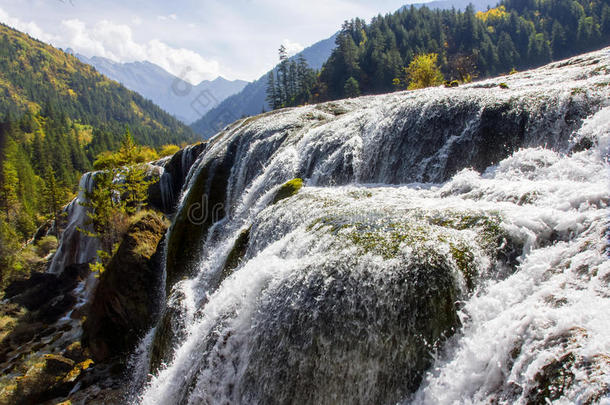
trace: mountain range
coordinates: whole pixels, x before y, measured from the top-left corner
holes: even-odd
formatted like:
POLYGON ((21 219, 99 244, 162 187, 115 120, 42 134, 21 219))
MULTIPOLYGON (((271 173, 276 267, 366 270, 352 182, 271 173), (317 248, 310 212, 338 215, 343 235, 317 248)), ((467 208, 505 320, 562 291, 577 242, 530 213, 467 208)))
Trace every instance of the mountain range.
MULTIPOLYGON (((238 119, 244 116, 249 116, 258 114, 270 108, 266 100, 267 80, 267 73, 255 81, 249 84, 240 92, 228 98, 212 109, 200 119, 191 125, 192 130, 206 138, 209 138, 225 126, 238 119)), ((318 42, 292 57, 295 58, 302 56, 306 59, 310 67, 316 69, 320 69, 332 52, 335 47, 336 34, 328 38, 318 42)))
MULTIPOLYGON (((74 54, 79 60, 94 67, 100 73, 120 83, 129 89, 137 92, 162 108, 184 123, 191 124, 228 97, 241 91, 249 82, 241 80, 228 80, 220 76, 212 81, 206 80, 195 86, 173 75, 157 65, 147 61, 140 62, 120 63, 103 57, 95 56, 90 58, 80 54, 74 54)), ((70 48, 66 52, 71 53, 70 48)))

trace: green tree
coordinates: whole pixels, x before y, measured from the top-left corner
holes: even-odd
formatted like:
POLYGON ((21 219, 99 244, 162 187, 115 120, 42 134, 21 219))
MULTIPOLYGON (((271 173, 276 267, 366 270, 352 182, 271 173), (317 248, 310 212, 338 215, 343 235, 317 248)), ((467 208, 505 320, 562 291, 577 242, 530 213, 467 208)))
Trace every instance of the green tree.
POLYGON ((58 217, 63 202, 65 198, 62 194, 63 189, 57 181, 52 168, 48 167, 43 188, 43 199, 48 211, 49 217, 53 218, 56 224, 59 224, 58 217))
POLYGON ((18 259, 18 254, 21 248, 19 242, 19 238, 14 229, 14 228, 1 217, 0 218, 0 286, 4 287, 9 282, 16 272, 21 271, 22 267, 18 259))
POLYGON ((349 98, 354 98, 359 96, 360 94, 360 89, 358 81, 353 77, 350 77, 346 82, 344 88, 344 95, 349 98))
POLYGON ((94 180, 95 185, 92 191, 86 191, 84 206, 88 208, 88 223, 94 231, 80 230, 90 236, 100 239, 102 249, 98 253, 100 261, 92 266, 93 270, 102 271, 113 253, 115 246, 120 240, 127 228, 128 217, 145 207, 148 199, 148 188, 153 182, 146 179, 147 173, 145 165, 139 163, 141 153, 140 148, 134 141, 129 128, 126 128, 119 150, 111 156, 106 156, 104 169, 96 174, 94 180))
POLYGON ((121 146, 117 154, 117 164, 122 166, 136 163, 138 158, 139 152, 140 147, 136 144, 129 128, 127 127, 125 130, 123 138, 121 142, 121 146))
POLYGON ((148 188, 153 182, 146 179, 147 175, 147 172, 144 165, 138 164, 126 166, 121 169, 120 173, 122 180, 119 187, 121 198, 124 204, 127 214, 132 215, 146 206, 148 197, 148 188))
POLYGON ((274 71, 273 70, 269 72, 267 80, 267 96, 266 100, 269 105, 272 109, 276 109, 280 107, 279 99, 278 94, 278 88, 276 87, 274 71))
POLYGON ((601 17, 601 32, 602 38, 610 38, 610 6, 606 4, 603 7, 601 17))
POLYGON ((279 94, 280 106, 283 107, 287 105, 289 96, 289 63, 286 49, 284 45, 281 45, 278 51, 280 62, 278 69, 278 77, 277 81, 280 89, 279 94))
POLYGON ((2 166, 2 187, 0 192, 2 207, 7 222, 10 222, 15 212, 18 208, 17 207, 19 201, 17 193, 19 181, 17 170, 11 162, 7 158, 2 166))
POLYGON ((419 89, 438 85, 444 82, 444 77, 437 65, 438 54, 433 53, 417 55, 405 70, 406 74, 410 81, 408 87, 409 90, 419 89))

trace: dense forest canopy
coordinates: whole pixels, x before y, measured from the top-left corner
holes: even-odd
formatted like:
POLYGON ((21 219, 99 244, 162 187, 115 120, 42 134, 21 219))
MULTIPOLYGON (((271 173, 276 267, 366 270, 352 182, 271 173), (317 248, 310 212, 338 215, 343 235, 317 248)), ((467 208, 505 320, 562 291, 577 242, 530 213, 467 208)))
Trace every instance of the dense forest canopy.
POLYGON ((507 73, 514 69, 527 69, 610 44, 610 1, 603 0, 504 0, 497 7, 477 13, 471 5, 463 11, 451 10, 431 10, 425 7, 406 7, 393 14, 374 17, 368 25, 361 18, 345 22, 336 41, 337 46, 319 74, 318 81, 312 86, 310 102, 344 98, 359 94, 377 94, 407 88, 409 80, 404 71, 418 54, 438 54, 437 62, 446 79, 461 80, 507 73))

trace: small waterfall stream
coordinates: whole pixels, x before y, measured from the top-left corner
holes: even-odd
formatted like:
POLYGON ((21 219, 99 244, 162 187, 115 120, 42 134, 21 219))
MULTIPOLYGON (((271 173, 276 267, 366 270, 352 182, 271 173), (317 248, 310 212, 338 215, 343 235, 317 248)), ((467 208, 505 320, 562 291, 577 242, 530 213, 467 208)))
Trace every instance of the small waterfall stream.
POLYGON ((143 359, 152 358, 151 379, 144 387, 137 386, 140 404, 385 404, 544 403, 542 398, 561 398, 567 403, 588 403, 607 400, 610 368, 608 222, 610 115, 610 53, 605 50, 535 70, 452 89, 439 88, 356 99, 278 111, 239 121, 211 140, 190 170, 167 244, 168 299, 164 317, 139 349, 143 359), (282 184, 297 177, 305 179, 305 186, 295 197, 273 202, 282 184))

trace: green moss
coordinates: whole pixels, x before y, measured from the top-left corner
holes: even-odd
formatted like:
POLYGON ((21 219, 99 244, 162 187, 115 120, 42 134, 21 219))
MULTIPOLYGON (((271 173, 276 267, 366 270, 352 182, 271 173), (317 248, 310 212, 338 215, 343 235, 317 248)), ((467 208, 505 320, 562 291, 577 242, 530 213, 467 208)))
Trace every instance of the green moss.
POLYGON ((277 192, 273 200, 273 205, 284 199, 290 198, 298 193, 303 186, 304 182, 301 178, 296 178, 289 181, 282 185, 277 192))
POLYGON ((173 284, 190 273, 192 264, 198 259, 201 247, 211 225, 226 216, 225 207, 227 184, 233 164, 237 143, 231 144, 223 160, 211 162, 200 170, 183 203, 183 208, 178 212, 170 232, 167 248, 166 263, 167 278, 166 285, 166 292, 170 291, 173 284))
POLYGON ((354 199, 359 200, 359 199, 370 198, 373 196, 372 192, 371 192, 367 190, 359 190, 355 191, 351 191, 347 194, 354 199))
POLYGON ((465 243, 450 243, 450 249, 453 259, 464 278, 469 291, 473 290, 475 286, 476 268, 473 264, 475 259, 474 255, 465 243))
POLYGON ((585 90, 581 88, 574 88, 573 90, 572 88, 571 95, 574 96, 580 94, 584 94, 585 92, 585 90))
MULTIPOLYGON (((427 250, 424 246, 430 239, 430 235, 424 227, 417 225, 411 225, 396 223, 390 223, 381 228, 373 228, 368 225, 356 224, 353 231, 348 232, 347 236, 352 243, 362 248, 365 253, 373 253, 381 256, 385 259, 390 259, 396 257, 400 251, 400 247, 404 244, 413 246, 416 245, 422 249, 427 250)), ((429 255, 434 252, 428 252, 429 255)))
POLYGON ((499 84, 499 87, 502 89, 509 89, 509 86, 505 83, 503 82, 499 84))
POLYGON ((341 106, 335 103, 330 103, 322 104, 317 106, 316 108, 322 111, 333 114, 333 115, 338 116, 342 115, 348 112, 348 110, 341 106))

